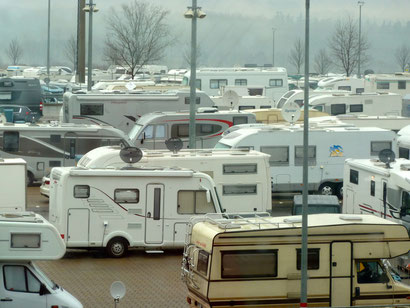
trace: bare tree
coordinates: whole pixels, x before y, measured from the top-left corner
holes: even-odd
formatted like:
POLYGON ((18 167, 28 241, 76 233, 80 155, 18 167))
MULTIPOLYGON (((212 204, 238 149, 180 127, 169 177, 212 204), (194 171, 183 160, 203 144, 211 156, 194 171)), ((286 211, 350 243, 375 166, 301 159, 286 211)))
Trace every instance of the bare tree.
POLYGON ((315 71, 319 74, 324 75, 328 73, 330 68, 332 64, 332 62, 327 52, 324 48, 323 48, 319 50, 319 52, 315 55, 314 60, 314 67, 315 71))
POLYGON ((397 63, 400 67, 401 71, 405 72, 405 67, 410 61, 410 48, 407 46, 403 44, 403 45, 396 49, 395 54, 395 58, 397 63))
POLYGON ((115 60, 120 64, 128 68, 132 77, 145 65, 160 60, 166 47, 170 42, 168 41, 169 33, 165 20, 169 12, 162 8, 140 0, 135 0, 129 4, 122 4, 120 13, 113 9, 110 14, 107 20, 106 55, 115 55, 115 60))
POLYGON ((23 54, 23 51, 21 46, 18 40, 17 39, 13 39, 9 44, 8 48, 6 49, 6 53, 13 65, 16 65, 20 60, 23 54))
POLYGON ((360 52, 360 57, 361 65, 365 64, 368 60, 367 52, 369 48, 369 44, 365 35, 361 34, 360 47, 359 46, 359 35, 356 23, 349 15, 345 20, 339 20, 336 25, 336 28, 329 42, 329 47, 334 58, 334 64, 345 72, 347 76, 351 75, 354 69, 358 66, 359 56, 359 50, 360 52))
POLYGON ((295 41, 294 46, 289 55, 289 60, 294 67, 296 68, 297 72, 297 74, 300 74, 301 68, 303 67, 304 59, 304 44, 300 38, 295 41))
POLYGON ((69 39, 66 42, 64 48, 64 53, 68 60, 69 60, 73 67, 73 71, 75 71, 76 67, 75 69, 77 50, 77 44, 76 39, 74 35, 71 35, 69 39))

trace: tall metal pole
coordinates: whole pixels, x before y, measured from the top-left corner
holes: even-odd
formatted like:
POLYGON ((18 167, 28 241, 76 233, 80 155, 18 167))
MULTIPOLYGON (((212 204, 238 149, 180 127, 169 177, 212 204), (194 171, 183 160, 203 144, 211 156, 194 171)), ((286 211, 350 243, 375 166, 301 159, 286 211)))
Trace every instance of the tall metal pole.
POLYGON ((359 38, 358 55, 358 78, 360 78, 361 74, 361 69, 360 71, 361 63, 361 9, 363 4, 364 6, 364 1, 358 1, 359 9, 359 38))
POLYGON ((77 75, 78 79, 77 82, 81 83, 85 83, 85 14, 84 10, 85 4, 85 0, 78 0, 78 17, 77 40, 77 75))
POLYGON ((93 4, 93 0, 89 0, 89 26, 88 48, 88 61, 87 65, 88 69, 87 88, 88 91, 91 91, 92 83, 92 19, 94 6, 93 4))
POLYGON ((274 68, 275 64, 275 33, 276 29, 274 28, 272 28, 273 33, 272 42, 272 65, 274 68))
POLYGON ((197 0, 192 0, 192 9, 193 13, 191 27, 191 59, 190 80, 190 111, 189 134, 189 149, 196 149, 196 130, 195 123, 196 101, 196 48, 197 42, 196 44, 197 37, 196 39, 197 25, 197 0))
POLYGON ((303 193, 302 200, 303 198, 302 215, 302 234, 301 257, 301 292, 300 307, 307 307, 307 266, 308 244, 308 167, 308 146, 309 124, 309 47, 309 18, 310 0, 306 0, 305 35, 305 66, 304 79, 305 84, 304 91, 304 123, 303 146, 303 193))
POLYGON ((50 76, 50 0, 48 0, 48 28, 47 45, 47 73, 48 79, 50 76))

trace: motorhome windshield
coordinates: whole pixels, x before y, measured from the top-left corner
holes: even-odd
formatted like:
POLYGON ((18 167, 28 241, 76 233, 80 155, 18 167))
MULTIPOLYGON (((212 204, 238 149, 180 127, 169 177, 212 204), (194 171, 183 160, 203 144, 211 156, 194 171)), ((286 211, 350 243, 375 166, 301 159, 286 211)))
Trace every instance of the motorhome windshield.
POLYGON ((130 134, 128 134, 131 140, 135 140, 139 134, 143 127, 143 125, 137 124, 135 124, 131 131, 128 133, 130 134))
MULTIPOLYGON (((332 205, 322 206, 324 205, 317 206, 313 205, 309 205, 308 208, 308 214, 312 214, 329 213, 340 213, 340 208, 341 207, 332 205)), ((302 215, 302 206, 295 206, 295 215, 302 215)))
POLYGON ((58 288, 58 285, 55 283, 44 274, 40 269, 40 268, 33 263, 30 264, 35 268, 38 275, 41 276, 43 283, 44 283, 50 288, 54 290, 58 288))
POLYGON ((215 147, 213 148, 222 150, 231 149, 231 146, 225 144, 220 142, 218 142, 215 146, 215 147))

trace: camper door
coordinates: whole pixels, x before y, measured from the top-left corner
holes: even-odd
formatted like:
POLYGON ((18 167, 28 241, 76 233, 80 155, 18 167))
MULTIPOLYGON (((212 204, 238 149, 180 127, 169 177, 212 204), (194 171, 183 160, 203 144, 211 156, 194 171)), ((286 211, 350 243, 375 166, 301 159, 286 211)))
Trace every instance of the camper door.
POLYGON ((160 184, 147 184, 146 202, 145 225, 145 244, 160 244, 163 242, 164 224, 164 185, 160 184))
POLYGON ((331 245, 331 260, 330 264, 331 278, 331 291, 330 298, 332 307, 339 306, 350 306, 352 298, 351 295, 352 273, 352 242, 333 242, 331 245))

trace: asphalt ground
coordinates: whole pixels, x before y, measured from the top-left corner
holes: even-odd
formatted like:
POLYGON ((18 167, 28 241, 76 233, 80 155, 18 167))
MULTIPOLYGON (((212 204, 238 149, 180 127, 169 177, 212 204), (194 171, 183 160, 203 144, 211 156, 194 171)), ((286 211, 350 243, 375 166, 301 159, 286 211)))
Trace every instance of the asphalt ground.
MULTIPOLYGON (((188 307, 186 300, 187 290, 181 279, 181 272, 182 250, 166 251, 162 254, 149 254, 141 250, 131 249, 126 257, 119 259, 108 258, 103 251, 97 250, 92 251, 68 249, 64 258, 54 261, 37 261, 36 263, 46 274, 50 278, 77 298, 86 308, 103 307, 114 307, 114 301, 110 294, 110 286, 115 281, 122 281, 126 287, 126 294, 117 305, 118 308, 123 307, 188 307)), ((48 198, 40 195, 38 186, 28 188, 27 193, 28 209, 36 212, 48 219, 48 198)), ((290 215, 293 195, 289 194, 275 195, 272 201, 273 216, 290 215)), ((410 278, 402 281, 409 284, 410 278)))

